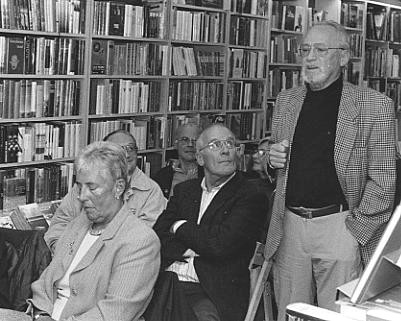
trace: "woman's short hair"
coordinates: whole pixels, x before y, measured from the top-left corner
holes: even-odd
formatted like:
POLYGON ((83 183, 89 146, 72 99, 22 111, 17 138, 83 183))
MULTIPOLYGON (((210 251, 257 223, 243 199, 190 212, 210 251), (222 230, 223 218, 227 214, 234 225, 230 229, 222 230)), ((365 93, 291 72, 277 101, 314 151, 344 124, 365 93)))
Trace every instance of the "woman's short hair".
POLYGON ((125 183, 127 183, 127 161, 126 154, 123 148, 116 144, 111 142, 97 141, 86 146, 78 156, 75 161, 75 166, 76 172, 84 168, 89 168, 95 165, 102 165, 109 170, 109 172, 113 179, 115 181, 119 179, 124 179, 125 183))

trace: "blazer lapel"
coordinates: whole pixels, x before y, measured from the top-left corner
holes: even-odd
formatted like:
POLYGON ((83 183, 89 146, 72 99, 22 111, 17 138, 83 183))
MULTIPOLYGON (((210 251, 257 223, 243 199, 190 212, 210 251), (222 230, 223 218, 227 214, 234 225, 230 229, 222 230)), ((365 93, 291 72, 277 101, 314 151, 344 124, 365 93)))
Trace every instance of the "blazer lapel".
POLYGON ((130 213, 130 212, 125 204, 108 225, 102 234, 91 247, 81 260, 73 271, 74 273, 83 269, 84 269, 92 263, 105 244, 106 241, 113 238, 119 229, 124 223, 130 213))
POLYGON ((344 82, 340 103, 338 116, 334 152, 334 157, 335 165, 339 180, 343 190, 346 192, 346 169, 358 130, 357 116, 359 115, 359 110, 356 103, 356 96, 354 95, 350 84, 346 82, 344 82))
POLYGON ((237 172, 235 176, 221 188, 221 190, 216 194, 211 203, 210 203, 203 216, 200 224, 206 223, 213 217, 214 217, 216 212, 225 204, 228 199, 232 198, 235 192, 238 188, 240 183, 242 180, 242 175, 237 172))

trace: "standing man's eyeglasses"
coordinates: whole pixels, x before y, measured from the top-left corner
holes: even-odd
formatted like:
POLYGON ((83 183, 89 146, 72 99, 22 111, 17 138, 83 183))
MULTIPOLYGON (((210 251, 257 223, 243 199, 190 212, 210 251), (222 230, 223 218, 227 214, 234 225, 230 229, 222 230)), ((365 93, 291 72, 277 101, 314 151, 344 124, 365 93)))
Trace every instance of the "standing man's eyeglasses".
POLYGON ((127 153, 132 153, 137 151, 138 149, 136 145, 131 144, 127 145, 121 146, 125 151, 127 153))
POLYGON ((184 136, 176 140, 179 142, 183 144, 188 145, 192 144, 193 145, 195 144, 197 139, 191 138, 184 136))
POLYGON ((346 50, 345 48, 339 47, 329 47, 326 45, 322 43, 317 43, 313 44, 302 44, 299 49, 300 56, 304 58, 308 56, 312 50, 315 55, 319 57, 323 57, 323 56, 327 55, 328 51, 333 49, 346 50))

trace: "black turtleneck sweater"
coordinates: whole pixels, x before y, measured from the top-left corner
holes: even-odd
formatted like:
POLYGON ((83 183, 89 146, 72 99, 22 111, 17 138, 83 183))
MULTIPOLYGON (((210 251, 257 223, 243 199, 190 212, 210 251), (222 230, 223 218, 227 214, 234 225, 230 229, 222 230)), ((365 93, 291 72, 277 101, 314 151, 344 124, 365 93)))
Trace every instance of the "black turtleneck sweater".
POLYGON ((341 77, 328 87, 319 91, 312 91, 308 85, 306 96, 299 116, 294 135, 289 166, 289 173, 287 185, 286 206, 301 206, 313 208, 318 208, 333 204, 346 204, 345 198, 342 192, 335 169, 334 160, 334 148, 337 120, 339 107, 343 84, 341 77))

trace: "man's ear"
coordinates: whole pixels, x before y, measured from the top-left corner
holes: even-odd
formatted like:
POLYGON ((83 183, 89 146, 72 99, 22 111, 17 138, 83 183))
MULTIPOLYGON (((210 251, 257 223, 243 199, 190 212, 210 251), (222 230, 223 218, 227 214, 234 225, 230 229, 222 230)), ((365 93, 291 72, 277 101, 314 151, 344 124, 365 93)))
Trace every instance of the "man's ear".
POLYGON ((200 152, 196 152, 196 159, 199 165, 202 166, 204 165, 204 161, 203 157, 200 152))
POLYGON ((341 50, 340 55, 340 63, 341 67, 345 67, 348 63, 350 58, 350 54, 349 50, 341 50))
POLYGON ((115 182, 116 194, 118 194, 118 196, 120 196, 124 193, 126 185, 126 183, 124 179, 120 178, 121 179, 117 179, 116 184, 115 182))

